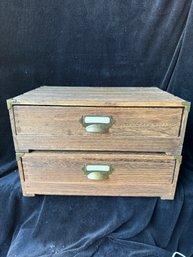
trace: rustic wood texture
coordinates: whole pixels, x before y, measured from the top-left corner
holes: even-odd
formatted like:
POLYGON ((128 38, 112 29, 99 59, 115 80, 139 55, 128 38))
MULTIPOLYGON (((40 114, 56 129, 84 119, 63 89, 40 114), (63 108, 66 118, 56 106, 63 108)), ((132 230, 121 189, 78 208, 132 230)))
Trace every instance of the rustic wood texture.
POLYGON ((40 107, 38 106, 14 106, 14 110, 15 124, 17 136, 16 145, 17 151, 33 149, 45 150, 49 149, 60 150, 99 150, 114 151, 112 150, 127 151, 167 152, 179 154, 176 151, 181 140, 178 138, 183 108, 124 108, 80 107, 67 107, 45 106, 40 107), (85 115, 92 116, 112 116, 115 122, 109 130, 109 132, 104 134, 87 132, 80 122, 81 117, 85 115))
POLYGON ((186 109, 188 108, 184 108, 183 110, 181 123, 180 128, 180 136, 179 134, 180 140, 180 145, 179 149, 181 149, 181 151, 182 151, 184 139, 185 135, 186 127, 188 119, 189 110, 186 109))
POLYGON ((17 104, 40 105, 68 105, 79 106, 172 106, 177 107, 182 106, 185 101, 169 93, 157 88, 151 87, 152 88, 128 87, 59 87, 43 86, 14 98, 17 104))
POLYGON ((47 182, 48 183, 29 182, 31 183, 26 183, 26 188, 27 192, 24 196, 33 196, 34 190, 36 194, 51 195, 70 195, 103 196, 131 196, 156 197, 160 197, 165 200, 172 200, 174 199, 171 193, 170 194, 171 189, 171 185, 142 185, 140 186, 135 184, 122 186, 118 185, 113 185, 109 187, 108 185, 100 186, 100 189, 97 185, 83 184, 79 184, 77 187, 77 183, 71 183, 65 184, 61 182, 56 184, 47 182))
POLYGON ((179 158, 181 154, 188 115, 187 102, 157 88, 89 87, 51 87, 43 86, 14 98, 8 102, 9 112, 14 143, 16 152, 25 153, 18 158, 18 165, 23 193, 27 196, 32 196, 36 194, 82 195, 131 196, 159 196, 163 199, 174 199, 180 164, 179 158), (107 133, 88 133, 80 122, 81 116, 111 116, 115 122, 107 133), (113 166, 113 171, 108 180, 102 181, 90 181, 81 169, 86 164, 107 164, 113 166))
MULTIPOLYGON (((173 182, 172 187, 165 195, 165 199, 174 199, 175 194, 176 190, 177 183, 178 179, 179 173, 181 162, 182 161, 176 161, 174 171, 173 178, 173 182)), ((164 199, 164 196, 161 198, 164 199)))
POLYGON ((180 140, 179 138, 157 137, 127 137, 122 136, 116 137, 114 136, 113 138, 107 134, 95 134, 95 136, 88 134, 87 133, 84 137, 74 136, 63 137, 63 136, 33 135, 17 135, 17 138, 15 139, 16 151, 22 151, 27 152, 30 150, 81 150, 88 151, 86 150, 95 151, 110 151, 149 152, 164 152, 171 155, 179 155, 181 151, 180 140))
POLYGON ((33 193, 26 192, 25 176, 25 173, 22 162, 22 158, 18 158, 18 161, 17 159, 19 173, 21 185, 23 195, 26 196, 35 196, 35 194, 33 193))
POLYGON ((94 195, 124 195, 126 196, 138 194, 142 195, 152 195, 152 190, 156 196, 165 195, 164 189, 172 190, 175 169, 176 161, 174 157, 170 156, 153 154, 149 155, 118 153, 99 153, 63 152, 41 152, 35 151, 31 153, 25 153, 22 157, 22 164, 25 171, 25 185, 26 193, 33 194, 41 193, 41 189, 49 194, 53 194, 94 195), (89 180, 82 170, 85 164, 99 164, 112 165, 113 170, 108 179, 103 181, 95 181, 89 180), (54 190, 58 187, 57 191, 54 190))
POLYGON ((66 107, 44 106, 41 107, 37 106, 14 106, 15 123, 17 134, 26 134, 39 135, 44 134, 51 135, 66 136, 73 135, 82 137, 87 133, 79 120, 80 120, 82 116, 112 116, 115 122, 110 129, 110 133, 113 139, 114 136, 163 136, 167 137, 171 136, 178 137, 182 114, 182 108, 120 108, 74 107, 66 107))
POLYGON ((15 122, 15 118, 13 109, 12 107, 9 111, 9 116, 10 120, 11 128, 13 139, 15 149, 17 149, 17 140, 16 131, 15 122))

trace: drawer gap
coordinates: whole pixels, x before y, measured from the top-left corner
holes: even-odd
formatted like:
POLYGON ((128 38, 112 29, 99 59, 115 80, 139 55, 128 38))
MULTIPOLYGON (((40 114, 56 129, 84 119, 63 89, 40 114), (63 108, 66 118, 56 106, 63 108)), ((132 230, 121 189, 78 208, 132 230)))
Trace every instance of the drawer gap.
MULTIPOLYGON (((117 154, 121 153, 122 154, 129 155, 127 154, 134 155, 155 155, 166 156, 170 156, 164 152, 146 152, 148 151, 142 152, 126 151, 113 151, 95 150, 88 150, 90 151, 82 150, 29 150, 29 153, 36 152, 47 152, 52 153, 50 152, 56 153, 54 152, 63 153, 89 153, 87 154, 91 153, 95 154, 99 153, 101 154, 106 153, 113 154, 117 153, 117 154)), ((21 150, 20 152, 22 152, 21 150)), ((172 154, 171 156, 173 156, 172 154)))
POLYGON ((75 108, 75 107, 79 108, 82 107, 84 108, 89 107, 93 107, 98 109, 99 108, 127 108, 125 109, 132 108, 165 108, 169 109, 184 108, 184 105, 180 104, 181 105, 177 105, 177 104, 173 106, 168 105, 155 105, 150 102, 149 101, 149 105, 140 105, 140 103, 137 104, 139 105, 124 106, 126 105, 116 105, 118 106, 108 105, 74 105, 56 105, 57 104, 52 105, 42 104, 43 105, 37 104, 20 104, 20 103, 12 105, 15 107, 16 106, 22 106, 39 107, 45 106, 46 107, 71 107, 75 108))

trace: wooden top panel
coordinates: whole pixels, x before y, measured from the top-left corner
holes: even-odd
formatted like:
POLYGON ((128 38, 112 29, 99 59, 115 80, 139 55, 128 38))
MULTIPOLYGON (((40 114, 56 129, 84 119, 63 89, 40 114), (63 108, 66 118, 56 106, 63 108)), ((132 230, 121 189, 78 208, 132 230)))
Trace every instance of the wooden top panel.
POLYGON ((44 105, 51 105, 90 106, 154 106, 183 106, 185 102, 184 100, 158 88, 152 87, 69 87, 47 86, 43 86, 13 98, 14 104, 44 105))

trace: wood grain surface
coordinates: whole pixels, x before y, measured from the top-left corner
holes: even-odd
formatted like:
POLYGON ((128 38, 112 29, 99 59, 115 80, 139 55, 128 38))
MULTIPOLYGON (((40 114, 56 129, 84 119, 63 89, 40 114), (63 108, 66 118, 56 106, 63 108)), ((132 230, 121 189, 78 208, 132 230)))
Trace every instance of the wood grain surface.
POLYGON ((173 95, 156 88, 106 87, 53 87, 43 86, 14 98, 8 103, 9 112, 15 149, 17 153, 22 153, 18 160, 18 164, 23 194, 27 196, 38 194, 118 196, 159 196, 163 199, 174 199, 180 164, 180 159, 184 138, 188 114, 187 102, 173 95), (112 126, 104 133, 89 133, 80 121, 84 116, 109 117, 113 120, 112 126), (82 169, 86 164, 95 165, 110 165, 113 169, 107 180, 97 181, 90 180, 82 169))
POLYGON ((61 87, 43 86, 23 94, 13 99, 19 104, 40 105, 53 105, 94 106, 173 106, 178 107, 183 105, 185 101, 173 95, 158 88, 150 87, 151 88, 137 87, 73 87, 61 87))
POLYGON ((172 189, 172 185, 174 177, 175 165, 176 161, 174 157, 170 156, 154 154, 150 155, 114 153, 98 153, 66 152, 54 152, 50 151, 44 152, 35 151, 31 153, 25 153, 22 158, 22 164, 25 171, 25 187, 26 193, 33 194, 39 193, 42 188, 46 193, 55 194, 100 195, 132 195, 130 188, 135 188, 136 193, 140 192, 141 196, 146 195, 151 195, 152 191, 152 185, 155 190, 154 194, 161 195, 164 187, 172 189), (93 181, 87 178, 82 169, 87 164, 95 165, 99 164, 112 165, 113 170, 108 179, 103 181, 93 181), (59 188, 59 190, 54 191, 54 188, 59 188))
POLYGON ((16 144, 17 151, 26 150, 47 150, 51 149, 58 150, 101 150, 110 151, 119 150, 117 151, 166 152, 175 153, 181 140, 178 137, 180 133, 180 127, 183 108, 113 108, 91 107, 67 107, 45 106, 14 106, 14 114, 15 126, 17 135, 16 144), (81 116, 89 116, 100 116, 113 117, 114 123, 107 133, 88 133, 80 122, 81 116))
POLYGON ((62 137, 64 136, 32 135, 19 135, 15 138, 16 152, 27 152, 30 150, 64 150, 101 151, 118 151, 137 152, 155 152, 160 153, 164 152, 170 155, 179 155, 181 152, 181 148, 180 139, 175 137, 170 138, 166 137, 127 137, 122 136, 116 137, 114 136, 113 138, 108 135, 103 134, 99 134, 94 136, 86 134, 84 137, 74 136, 62 137))
POLYGON ((39 134, 58 135, 67 135, 83 136, 87 133, 80 122, 81 116, 103 116, 112 117, 115 122, 110 130, 111 137, 120 135, 131 136, 174 136, 178 137, 182 114, 182 108, 124 108, 80 107, 66 107, 44 106, 41 107, 37 106, 14 106, 15 124, 17 134, 34 134, 41 135, 39 134))

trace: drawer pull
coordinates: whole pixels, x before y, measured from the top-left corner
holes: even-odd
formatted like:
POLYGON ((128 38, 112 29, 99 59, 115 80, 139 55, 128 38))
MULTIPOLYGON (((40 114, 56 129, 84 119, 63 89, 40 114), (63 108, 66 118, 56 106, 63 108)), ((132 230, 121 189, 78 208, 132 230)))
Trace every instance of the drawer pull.
POLYGON ((80 120, 81 123, 87 132, 94 133, 104 133, 108 132, 109 128, 113 125, 114 121, 112 117, 110 116, 83 116, 80 120))
POLYGON ((112 171, 112 167, 109 165, 85 165, 83 168, 84 174, 88 176, 86 177, 91 180, 105 180, 109 178, 109 175, 112 171))

